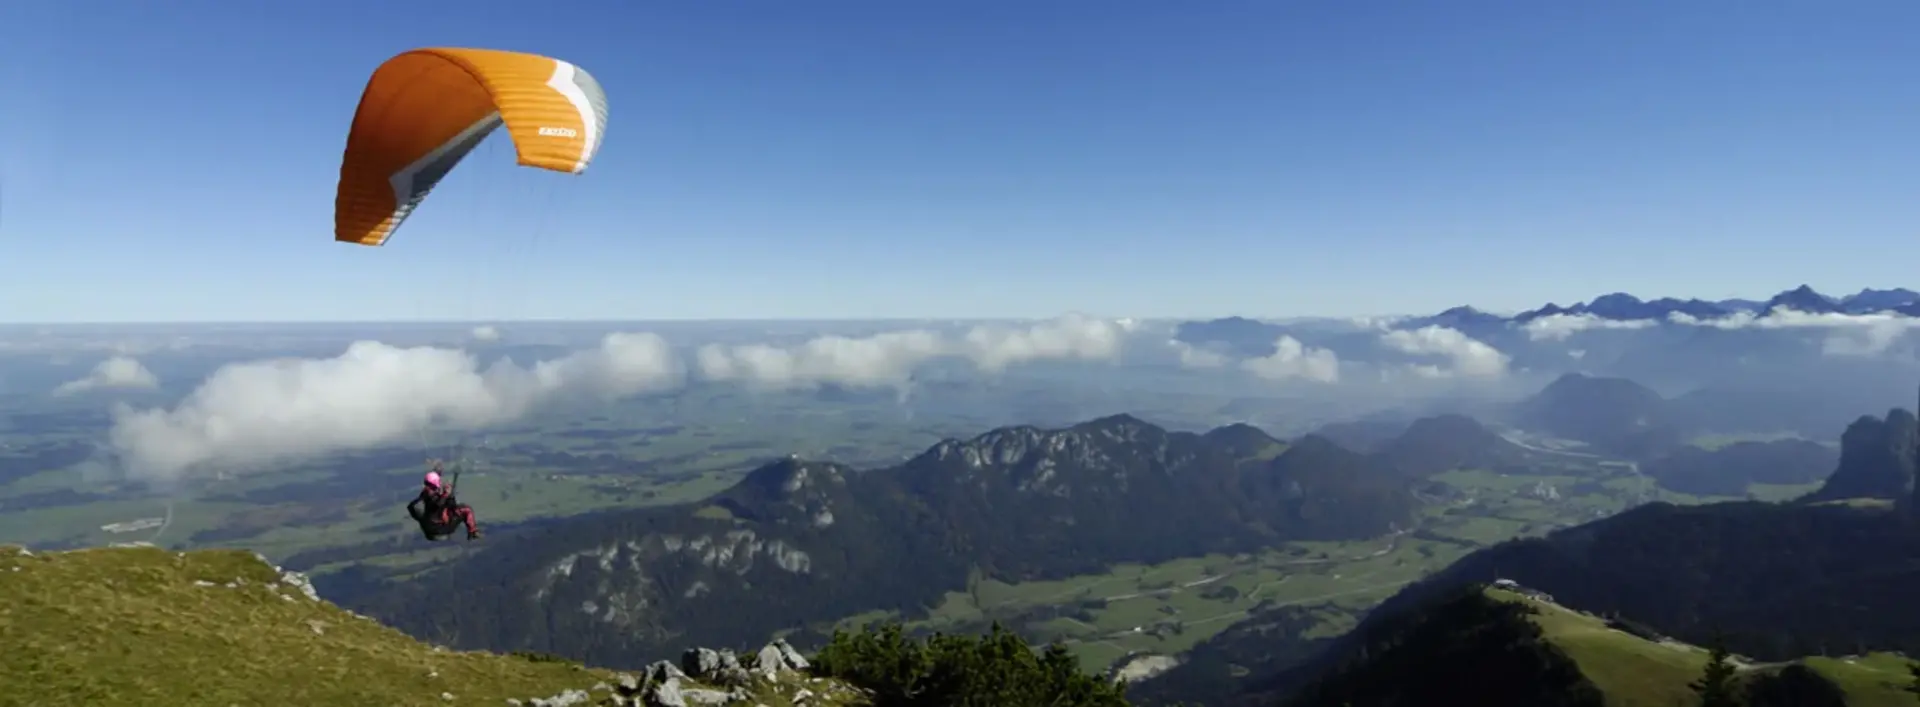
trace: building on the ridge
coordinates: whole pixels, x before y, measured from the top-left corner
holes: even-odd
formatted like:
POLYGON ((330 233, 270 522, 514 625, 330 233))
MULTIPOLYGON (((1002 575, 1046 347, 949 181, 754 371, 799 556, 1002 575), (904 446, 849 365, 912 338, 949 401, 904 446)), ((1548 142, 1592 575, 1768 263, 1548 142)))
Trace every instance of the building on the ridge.
POLYGON ((1490 586, 1494 588, 1517 593, 1535 600, 1553 603, 1554 599, 1552 595, 1532 588, 1526 587, 1511 579, 1497 578, 1491 582, 1490 586))

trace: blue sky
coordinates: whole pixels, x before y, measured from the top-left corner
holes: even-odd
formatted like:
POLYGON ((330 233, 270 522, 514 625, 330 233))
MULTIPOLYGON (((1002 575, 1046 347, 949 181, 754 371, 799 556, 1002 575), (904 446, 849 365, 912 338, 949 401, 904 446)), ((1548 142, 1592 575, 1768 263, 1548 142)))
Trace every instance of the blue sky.
POLYGON ((623 2, 73 0, 0 4, 0 321, 86 321, 1047 316, 1071 310, 1119 317, 1425 312, 1460 303, 1515 309, 1614 291, 1701 296, 1762 295, 1803 282, 1834 291, 1910 284, 1920 253, 1920 42, 1920 2, 1864 0, 1843 3, 1628 0, 1601 2, 1192 2, 1085 0, 623 2), (609 92, 612 116, 603 152, 580 178, 514 167, 503 135, 468 159, 383 249, 331 242, 331 203, 346 130, 367 75, 392 53, 429 45, 483 46, 551 54, 588 68, 609 92))

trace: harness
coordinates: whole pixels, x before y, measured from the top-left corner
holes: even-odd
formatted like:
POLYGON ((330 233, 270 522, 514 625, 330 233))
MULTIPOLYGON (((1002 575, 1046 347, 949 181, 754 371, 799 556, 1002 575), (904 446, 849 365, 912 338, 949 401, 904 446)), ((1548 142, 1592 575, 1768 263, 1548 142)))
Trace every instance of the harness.
POLYGON ((425 508, 420 521, 423 531, 430 540, 440 540, 451 534, 458 521, 452 513, 459 506, 455 495, 461 469, 455 466, 450 481, 438 488, 430 487, 425 488, 425 508))
POLYGON ((431 509, 430 516, 435 522, 444 525, 451 522, 451 512, 456 504, 451 492, 444 490, 435 490, 430 492, 428 504, 431 509))

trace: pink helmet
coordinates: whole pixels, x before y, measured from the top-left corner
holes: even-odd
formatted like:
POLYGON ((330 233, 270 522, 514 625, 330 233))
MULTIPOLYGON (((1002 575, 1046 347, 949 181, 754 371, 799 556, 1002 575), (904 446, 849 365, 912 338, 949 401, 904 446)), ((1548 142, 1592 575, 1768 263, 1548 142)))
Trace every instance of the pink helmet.
POLYGON ((438 489, 441 487, 441 475, 436 471, 429 471, 424 478, 424 482, 427 487, 438 489))

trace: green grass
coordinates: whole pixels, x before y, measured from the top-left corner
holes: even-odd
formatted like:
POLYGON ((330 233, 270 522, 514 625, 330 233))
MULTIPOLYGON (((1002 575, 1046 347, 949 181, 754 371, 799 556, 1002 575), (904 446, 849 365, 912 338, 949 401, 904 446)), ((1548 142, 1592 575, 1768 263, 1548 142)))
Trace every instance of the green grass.
MULTIPOLYGON (((1536 535, 1618 511, 1649 495, 1681 504, 1714 500, 1653 491, 1649 480, 1621 464, 1587 463, 1557 475, 1501 475, 1482 470, 1456 470, 1434 476, 1469 500, 1423 507, 1421 529, 1447 541, 1400 538, 1389 553, 1372 556, 1387 545, 1383 540, 1348 542, 1301 542, 1256 555, 1189 558, 1152 566, 1118 565, 1107 572, 1054 581, 1011 584, 990 580, 978 581, 970 592, 951 592, 917 628, 948 631, 971 630, 995 619, 1019 628, 1034 643, 1063 639, 1080 657, 1084 668, 1097 671, 1129 652, 1172 655, 1206 640, 1247 615, 1259 604, 1308 607, 1320 621, 1303 632, 1309 637, 1334 635, 1351 627, 1362 615, 1402 585, 1442 568, 1472 550, 1523 535, 1536 535), (1038 618, 1043 610, 1069 610, 1085 600, 1106 600, 1105 605, 1076 618, 1038 618), (1232 586, 1239 596, 1207 598, 1202 591, 1232 586), (1533 493, 1542 484, 1555 488, 1558 499, 1533 493), (1181 585, 1215 575, 1223 576, 1210 584, 1188 587, 1181 585)), ((842 620, 841 625, 859 625, 892 615, 874 612, 842 620)))
POLYGON ((1849 707, 1912 707, 1916 702, 1916 696, 1903 690, 1911 681, 1906 658, 1895 655, 1881 653, 1851 658, 1810 657, 1802 660, 1807 666, 1840 686, 1847 695, 1849 707))
POLYGON ((1494 544, 1519 535, 1528 523, 1496 517, 1468 515, 1443 519, 1432 524, 1431 531, 1440 536, 1461 540, 1472 544, 1481 546, 1494 544))
MULTIPOLYGON (((1700 677, 1709 657, 1706 649, 1676 642, 1653 642, 1607 627, 1603 619, 1509 591, 1490 589, 1486 592, 1495 599, 1524 603, 1539 610, 1532 618, 1549 641, 1563 650, 1606 696, 1609 707, 1667 707, 1678 704, 1694 704, 1698 698, 1687 685, 1700 677)), ((1871 707, 1911 706, 1915 697, 1901 689, 1909 682, 1905 659, 1889 654, 1873 654, 1855 659, 1812 657, 1800 661, 1838 685, 1846 694, 1848 705, 1871 707)), ((1751 675, 1761 671, 1778 670, 1782 665, 1767 664, 1743 668, 1741 673, 1751 675)))
MULTIPOLYGON (((505 699, 543 697, 615 680, 615 674, 566 662, 440 649, 321 601, 312 600, 251 553, 234 550, 176 552, 155 548, 106 548, 28 555, 13 547, 0 547, 0 679, 9 705, 229 705, 233 704, 368 705, 505 704, 505 699)), ((762 704, 786 706, 804 678, 797 676, 763 688, 762 704)))
POLYGON ((1703 435, 1688 441, 1690 445, 1711 451, 1742 442, 1764 442, 1799 439, 1800 435, 1790 432, 1782 432, 1764 433, 1757 432, 1753 433, 1723 434, 1703 435))
POLYGON ((145 540, 153 531, 136 532, 118 536, 99 531, 100 525, 164 515, 165 504, 156 500, 129 500, 93 503, 89 505, 0 512, 0 542, 22 544, 54 542, 77 537, 93 538, 103 543, 113 540, 145 540))
POLYGON ((1897 506, 1892 500, 1872 498, 1849 498, 1818 502, 1811 505, 1830 506, 1842 506, 1861 509, 1884 510, 1891 510, 1897 506))
POLYGON ((1247 461, 1269 461, 1278 457, 1291 446, 1283 442, 1264 443, 1261 448, 1247 455, 1243 459, 1247 461))
POLYGON ((610 674, 561 663, 539 663, 487 654, 435 650, 394 630, 304 597, 253 555, 240 551, 205 551, 183 554, 152 548, 96 549, 25 556, 9 548, 0 551, 0 636, 4 636, 0 671, 13 699, 26 704, 443 704, 443 691, 473 702, 544 696, 610 679, 610 674))
POLYGON ((1824 485, 1824 481, 1805 484, 1753 484, 1749 486, 1749 493, 1757 500, 1772 502, 1780 502, 1789 501, 1817 490, 1824 485))
MULTIPOLYGON (((1334 635, 1351 627, 1364 614, 1403 585, 1444 567, 1475 548, 1592 519, 1596 513, 1618 511, 1643 483, 1622 467, 1592 473, 1619 475, 1618 483, 1584 495, 1569 491, 1584 480, 1569 476, 1506 476, 1475 470, 1452 471, 1435 477, 1475 499, 1468 505, 1427 507, 1422 528, 1452 542, 1400 537, 1389 546, 1385 539, 1345 542, 1296 542, 1259 554, 1188 558, 1155 565, 1122 564, 1104 573, 1052 581, 1011 584, 992 580, 978 580, 970 590, 950 592, 916 628, 951 632, 976 630, 995 619, 1017 629, 1033 643, 1065 640, 1088 670, 1101 670, 1129 652, 1166 655, 1183 652, 1245 618, 1259 605, 1308 607, 1320 621, 1304 630, 1308 637, 1334 635), (1047 616, 1046 612, 1072 611, 1088 600, 1105 600, 1105 605, 1074 617, 1047 616), (1530 494, 1541 483, 1555 486, 1562 495, 1557 501, 1530 494), (1193 586, 1184 585, 1216 575, 1220 579, 1193 586), (1238 595, 1222 596, 1218 590, 1231 586, 1238 595)), ((898 617, 884 612, 869 612, 834 622, 844 627, 898 617)))
POLYGON ((1606 696, 1610 707, 1667 707, 1678 704, 1690 704, 1697 699, 1688 687, 1689 682, 1699 677, 1707 659, 1705 652, 1691 646, 1651 642, 1607 627, 1601 619, 1545 602, 1498 590, 1488 590, 1494 598, 1529 604, 1540 611, 1532 618, 1540 627, 1548 640, 1562 649, 1606 696))
MULTIPOLYGON (((1189 558, 1156 565, 1123 564, 1106 573, 1053 581, 1010 584, 989 580, 979 581, 970 592, 950 592, 925 620, 911 623, 917 628, 950 632, 973 631, 995 619, 1019 629, 1035 644, 1062 639, 1074 650, 1086 670, 1101 670, 1129 652, 1168 655, 1183 652, 1245 618, 1258 604, 1321 606, 1329 627, 1313 629, 1324 633, 1351 626, 1358 616, 1422 573, 1456 559, 1467 550, 1464 546, 1400 538, 1390 544, 1387 540, 1303 543, 1262 554, 1189 558), (1105 602, 1084 615, 1037 618, 1036 613, 1050 609, 1070 609, 1085 601, 1105 602)), ((884 612, 870 612, 836 621, 840 627, 854 627, 895 616, 884 612)))

